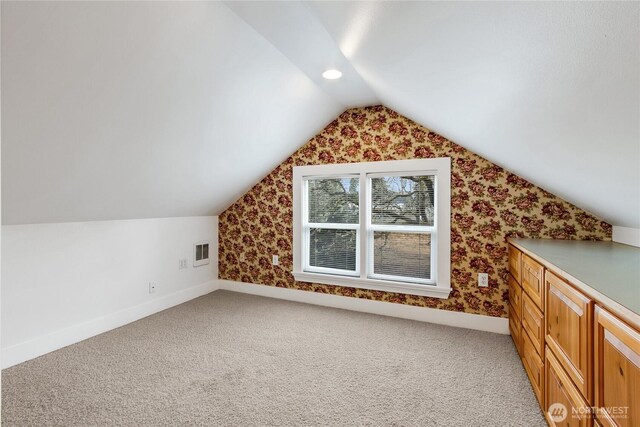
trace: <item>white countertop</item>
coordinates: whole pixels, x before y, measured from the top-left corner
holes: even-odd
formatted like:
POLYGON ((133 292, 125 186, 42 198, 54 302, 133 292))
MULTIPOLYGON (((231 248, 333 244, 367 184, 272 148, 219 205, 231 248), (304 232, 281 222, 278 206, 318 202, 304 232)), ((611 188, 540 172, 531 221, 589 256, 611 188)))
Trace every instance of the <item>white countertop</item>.
POLYGON ((640 316, 640 248, 612 242, 592 241, 580 241, 537 239, 508 239, 513 243, 536 255, 557 268, 579 280, 596 291, 630 310, 640 316))

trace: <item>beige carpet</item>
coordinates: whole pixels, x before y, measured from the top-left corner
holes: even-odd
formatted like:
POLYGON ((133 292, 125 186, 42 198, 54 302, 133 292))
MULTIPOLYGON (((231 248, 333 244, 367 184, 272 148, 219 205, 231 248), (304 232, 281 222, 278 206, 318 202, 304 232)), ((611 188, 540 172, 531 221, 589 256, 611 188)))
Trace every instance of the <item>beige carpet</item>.
POLYGON ((222 291, 218 291, 134 323, 8 369, 2 372, 2 425, 7 426, 271 426, 540 426, 546 426, 509 336, 493 334, 301 304, 222 291))

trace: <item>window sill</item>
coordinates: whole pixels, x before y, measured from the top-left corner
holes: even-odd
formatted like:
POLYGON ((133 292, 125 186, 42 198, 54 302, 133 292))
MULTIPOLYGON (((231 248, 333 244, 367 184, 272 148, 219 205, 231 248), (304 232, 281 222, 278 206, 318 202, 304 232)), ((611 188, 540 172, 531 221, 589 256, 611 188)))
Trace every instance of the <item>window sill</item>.
POLYGON ((450 287, 417 284, 371 279, 364 279, 357 277, 341 276, 307 272, 292 272, 296 281, 314 283, 345 286, 373 290, 391 292, 445 299, 449 297, 451 291, 450 287))

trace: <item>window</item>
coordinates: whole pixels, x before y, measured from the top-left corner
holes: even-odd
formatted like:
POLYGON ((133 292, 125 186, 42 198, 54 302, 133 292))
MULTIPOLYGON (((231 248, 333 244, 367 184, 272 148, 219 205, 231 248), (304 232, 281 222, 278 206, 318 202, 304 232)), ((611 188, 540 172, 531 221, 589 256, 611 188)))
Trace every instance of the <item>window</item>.
POLYGON ((294 276, 295 280, 447 298, 450 290, 450 158, 428 159, 294 167, 294 276))

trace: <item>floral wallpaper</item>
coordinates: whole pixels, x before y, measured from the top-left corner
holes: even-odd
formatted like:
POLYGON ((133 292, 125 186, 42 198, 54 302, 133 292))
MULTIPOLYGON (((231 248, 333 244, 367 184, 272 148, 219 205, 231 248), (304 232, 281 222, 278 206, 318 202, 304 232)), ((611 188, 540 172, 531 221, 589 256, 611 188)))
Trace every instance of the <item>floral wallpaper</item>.
POLYGON ((512 236, 533 238, 611 240, 610 225, 416 123, 383 106, 348 109, 316 136, 306 143, 219 216, 219 278, 310 291, 500 317, 507 317, 507 237, 512 236), (292 188, 293 166, 303 165, 425 158, 452 157, 451 222, 451 285, 453 289, 448 299, 442 299, 311 283, 296 282, 292 275, 292 188), (477 288, 476 277, 477 272, 489 273, 489 288, 477 288), (271 265, 271 254, 279 254, 280 266, 271 265))

